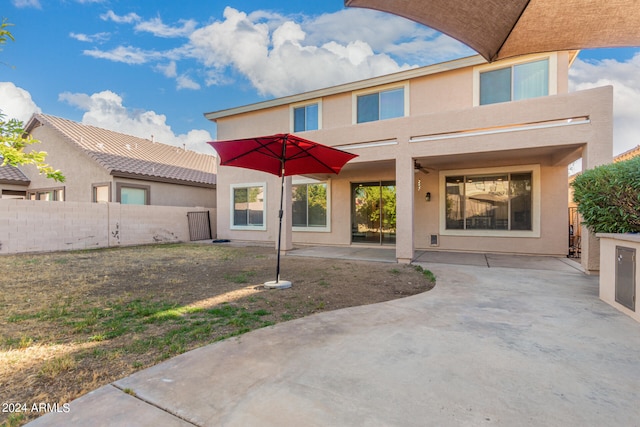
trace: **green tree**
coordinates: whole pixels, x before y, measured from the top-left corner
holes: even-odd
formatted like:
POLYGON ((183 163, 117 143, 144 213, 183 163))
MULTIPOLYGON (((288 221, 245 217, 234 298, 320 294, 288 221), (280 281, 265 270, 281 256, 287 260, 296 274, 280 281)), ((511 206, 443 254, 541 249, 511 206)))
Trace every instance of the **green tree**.
MULTIPOLYGON (((25 152, 25 148, 33 144, 41 142, 25 134, 23 123, 16 119, 6 120, 6 116, 0 111, 0 166, 14 166, 31 164, 36 166, 40 174, 44 174, 49 178, 53 179, 60 182, 64 182, 65 178, 60 170, 55 170, 49 165, 45 161, 47 153, 43 151, 35 151, 25 152)), ((2 46, 9 40, 14 41, 14 37, 6 27, 13 26, 8 22, 6 18, 3 18, 0 28, 0 52, 2 46)))
POLYGON ((9 30, 7 30, 7 27, 14 26, 8 22, 7 18, 3 18, 2 22, 0 25, 0 46, 6 44, 7 40, 15 41, 13 36, 9 30))
POLYGON ((30 145, 41 142, 25 134, 22 122, 16 119, 5 120, 5 115, 0 112, 0 158, 2 162, 0 166, 14 166, 31 164, 36 166, 40 174, 45 174, 47 177, 59 182, 64 182, 65 178, 60 170, 54 170, 45 160, 47 153, 43 151, 33 151, 25 152, 25 148, 30 145))

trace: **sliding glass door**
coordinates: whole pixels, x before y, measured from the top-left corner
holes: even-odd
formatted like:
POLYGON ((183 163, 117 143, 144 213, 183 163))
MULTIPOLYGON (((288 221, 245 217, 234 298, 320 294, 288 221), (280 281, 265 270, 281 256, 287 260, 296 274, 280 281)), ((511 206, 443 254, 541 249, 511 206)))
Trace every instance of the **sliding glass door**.
POLYGON ((396 187, 393 181, 377 182, 352 183, 352 243, 385 244, 395 244, 396 238, 396 187))

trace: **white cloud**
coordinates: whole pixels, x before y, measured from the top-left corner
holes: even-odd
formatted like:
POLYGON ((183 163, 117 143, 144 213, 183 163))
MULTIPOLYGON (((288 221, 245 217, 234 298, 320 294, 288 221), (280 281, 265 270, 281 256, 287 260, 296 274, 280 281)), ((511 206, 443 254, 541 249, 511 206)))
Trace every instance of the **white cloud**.
POLYGON ((345 44, 358 40, 365 42, 376 52, 384 52, 397 58, 402 61, 414 62, 418 60, 422 63, 434 63, 476 53, 461 43, 430 28, 391 14, 383 13, 365 9, 345 9, 340 11, 306 19, 302 24, 307 32, 307 43, 319 45, 332 41, 345 44))
POLYGON ((640 78, 640 51, 635 56, 627 61, 620 62, 613 59, 608 59, 588 62, 577 59, 570 70, 570 90, 583 90, 601 86, 612 85, 614 89, 614 104, 613 108, 614 122, 614 154, 618 154, 628 150, 640 144, 640 78))
POLYGON ((41 109, 33 101, 29 92, 21 88, 16 86, 11 82, 0 82, 0 110, 6 117, 8 119, 14 118, 26 123, 34 113, 40 113, 41 109))
POLYGON ((165 75, 165 77, 172 78, 178 77, 177 76, 177 65, 175 61, 172 61, 165 65, 161 64, 155 65, 155 69, 165 75))
POLYGON ((82 123, 148 139, 153 135, 155 140, 164 143, 181 147, 185 144, 187 149, 205 153, 212 154, 211 147, 205 142, 213 140, 210 134, 207 130, 192 130, 185 134, 176 135, 166 121, 166 116, 153 111, 133 110, 124 106, 122 97, 114 92, 107 90, 91 95, 65 92, 59 95, 59 100, 66 102, 84 111, 82 123))
POLYGON ((173 26, 164 24, 160 18, 145 19, 134 13, 119 16, 111 10, 100 17, 105 20, 133 25, 133 30, 149 32, 157 37, 189 37, 189 42, 170 51, 160 51, 138 47, 134 45, 114 47, 109 50, 85 50, 84 55, 129 64, 151 63, 152 68, 175 80, 178 88, 200 89, 201 84, 192 77, 177 73, 173 65, 167 66, 167 60, 178 62, 194 60, 201 64, 199 74, 207 86, 233 84, 239 76, 246 78, 262 96, 282 96, 395 72, 416 66, 453 59, 473 52, 462 44, 431 29, 392 15, 364 9, 350 9, 309 18, 302 15, 288 16, 263 10, 246 13, 227 6, 222 18, 196 30, 197 24, 194 20, 182 20, 173 26))
POLYGON ((81 33, 76 33, 72 32, 68 35, 74 39, 83 42, 102 42, 106 41, 110 38, 110 34, 106 32, 97 33, 92 35, 89 35, 81 33))
POLYGON ((177 88, 180 89, 185 89, 198 90, 202 87, 199 84, 186 75, 182 75, 178 76, 176 80, 177 82, 177 88))
POLYGON ((86 55, 98 58, 105 59, 116 62, 121 62, 129 64, 143 64, 149 61, 149 57, 158 56, 158 54, 153 52, 147 52, 141 49, 129 46, 120 46, 110 51, 105 51, 97 49, 85 50, 82 52, 86 55))
POLYGON ((178 22, 182 25, 174 27, 164 24, 159 17, 146 21, 142 21, 135 25, 135 29, 138 31, 149 32, 156 36, 165 38, 182 37, 187 37, 194 31, 197 24, 195 20, 181 20, 178 22))
POLYGON ((40 9, 42 9, 41 5, 39 0, 13 0, 13 5, 18 8, 25 8, 30 7, 40 9))
POLYGON ((100 14, 100 18, 105 21, 111 21, 117 23, 128 23, 128 24, 140 21, 141 20, 140 16, 133 12, 125 15, 120 16, 115 14, 111 9, 109 11, 101 15, 100 14))
MULTIPOLYGON (((218 82, 217 78, 228 69, 236 70, 248 78, 260 94, 267 96, 282 96, 394 72, 409 68, 407 64, 399 64, 387 54, 374 52, 370 44, 357 38, 346 42, 337 41, 325 33, 322 38, 315 31, 315 39, 320 45, 306 43, 307 33, 300 24, 276 15, 254 14, 249 15, 227 6, 224 12, 224 20, 215 22, 194 32, 191 37, 191 54, 210 69, 208 82, 218 82), (277 20, 277 24, 265 22, 265 18, 277 20)), ((343 17, 339 13, 322 17, 332 16, 343 17)))

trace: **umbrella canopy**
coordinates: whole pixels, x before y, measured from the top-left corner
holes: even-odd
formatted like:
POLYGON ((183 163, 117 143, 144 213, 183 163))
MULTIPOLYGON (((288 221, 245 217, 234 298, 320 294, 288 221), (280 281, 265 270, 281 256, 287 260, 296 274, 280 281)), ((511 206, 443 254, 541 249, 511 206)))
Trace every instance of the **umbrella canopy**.
POLYGON ((305 139, 292 134, 277 134, 275 135, 224 141, 214 141, 209 143, 217 152, 223 166, 232 166, 261 171, 282 177, 281 185, 277 255, 276 280, 271 282, 266 282, 265 286, 271 288, 286 288, 291 286, 291 282, 285 281, 280 282, 280 255, 282 228, 284 185, 285 176, 321 173, 338 174, 344 165, 357 156, 340 150, 305 139))
POLYGON ((358 155, 352 154, 290 134, 278 134, 274 135, 226 141, 217 141, 209 142, 217 152, 221 160, 221 165, 228 166, 233 166, 261 171, 280 176, 286 176, 319 173, 338 174, 343 166, 358 155))
POLYGON ((391 13, 410 19, 435 29, 454 38, 471 47, 489 61, 533 53, 605 47, 640 46, 640 0, 433 0, 345 0, 345 6, 363 7, 391 13))

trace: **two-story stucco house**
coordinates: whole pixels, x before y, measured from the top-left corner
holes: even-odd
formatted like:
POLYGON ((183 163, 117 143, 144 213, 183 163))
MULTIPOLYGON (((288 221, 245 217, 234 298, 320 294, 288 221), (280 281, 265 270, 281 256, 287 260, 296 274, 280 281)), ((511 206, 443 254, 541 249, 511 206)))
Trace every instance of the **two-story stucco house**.
MULTIPOLYGON (((287 179, 283 248, 299 245, 394 245, 398 262, 410 262, 417 250, 500 252, 504 253, 566 256, 568 238, 567 165, 581 157, 585 169, 612 161, 612 87, 568 93, 568 71, 578 51, 531 55, 490 64, 476 56, 206 114, 207 118, 217 123, 219 141, 288 132, 359 155, 336 176, 300 176, 287 179)), ((218 237, 238 240, 272 242, 277 238, 279 178, 258 172, 223 166, 218 168, 218 237)), ((582 263, 587 270, 598 269, 597 242, 593 236, 582 242, 582 263)))

